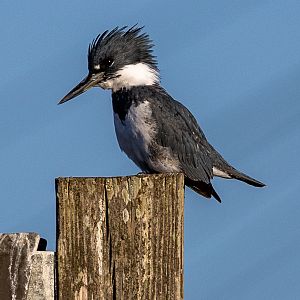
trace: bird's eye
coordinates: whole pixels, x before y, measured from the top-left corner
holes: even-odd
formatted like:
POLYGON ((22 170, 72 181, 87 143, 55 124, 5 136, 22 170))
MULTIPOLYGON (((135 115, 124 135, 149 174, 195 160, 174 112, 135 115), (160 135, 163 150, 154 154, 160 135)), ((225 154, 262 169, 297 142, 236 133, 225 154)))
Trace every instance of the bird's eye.
POLYGON ((108 71, 110 67, 114 64, 114 60, 111 58, 105 58, 101 60, 100 59, 100 63, 96 64, 92 67, 92 72, 96 73, 99 72, 104 72, 108 71))
POLYGON ((108 68, 112 66, 114 62, 112 58, 106 58, 101 62, 101 66, 105 69, 106 68, 108 68))

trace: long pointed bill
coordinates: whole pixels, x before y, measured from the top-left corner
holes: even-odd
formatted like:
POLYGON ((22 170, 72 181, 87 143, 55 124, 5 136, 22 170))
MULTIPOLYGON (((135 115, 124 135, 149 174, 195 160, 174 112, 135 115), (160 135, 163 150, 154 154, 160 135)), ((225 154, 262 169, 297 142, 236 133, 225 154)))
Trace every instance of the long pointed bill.
POLYGON ((101 74, 96 74, 98 75, 89 75, 85 78, 76 86, 65 96, 60 100, 58 104, 62 104, 74 98, 83 93, 94 86, 99 82, 101 81, 103 77, 101 74))

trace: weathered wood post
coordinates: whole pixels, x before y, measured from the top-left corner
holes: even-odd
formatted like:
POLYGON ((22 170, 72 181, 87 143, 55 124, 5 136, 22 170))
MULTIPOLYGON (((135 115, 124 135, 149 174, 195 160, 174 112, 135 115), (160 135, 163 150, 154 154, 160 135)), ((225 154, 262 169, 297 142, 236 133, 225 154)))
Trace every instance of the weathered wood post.
POLYGON ((6 234, 0 234, 0 300, 54 300, 54 252, 48 251, 44 251, 46 247, 40 245, 45 244, 45 240, 40 238, 40 236, 36 233, 14 233, 6 234))
POLYGON ((184 179, 182 174, 160 174, 110 178, 60 178, 56 179, 57 202, 57 286, 59 299, 101 300, 162 299, 183 299, 183 221, 184 199, 184 179))

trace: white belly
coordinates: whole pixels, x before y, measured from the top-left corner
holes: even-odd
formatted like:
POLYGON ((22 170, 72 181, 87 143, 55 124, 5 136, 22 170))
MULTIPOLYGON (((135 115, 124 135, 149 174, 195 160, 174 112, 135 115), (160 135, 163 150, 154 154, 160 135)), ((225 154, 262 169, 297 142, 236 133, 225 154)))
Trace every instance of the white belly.
POLYGON ((151 118, 151 110, 149 106, 149 102, 146 101, 137 106, 132 105, 129 110, 124 120, 120 120, 119 115, 115 113, 114 118, 115 129, 118 142, 121 150, 125 152, 131 160, 132 160, 143 170, 145 161, 149 160, 149 146, 155 135, 155 125, 152 121, 150 124, 151 118))
POLYGON ((179 172, 178 161, 173 159, 170 154, 169 149, 156 145, 156 150, 155 154, 151 152, 150 146, 151 147, 156 134, 156 124, 151 115, 152 114, 149 102, 145 101, 137 106, 133 104, 130 108, 124 120, 120 119, 118 114, 114 113, 114 121, 116 134, 119 145, 122 151, 124 151, 127 155, 138 167, 144 171, 153 170, 156 172, 179 172))

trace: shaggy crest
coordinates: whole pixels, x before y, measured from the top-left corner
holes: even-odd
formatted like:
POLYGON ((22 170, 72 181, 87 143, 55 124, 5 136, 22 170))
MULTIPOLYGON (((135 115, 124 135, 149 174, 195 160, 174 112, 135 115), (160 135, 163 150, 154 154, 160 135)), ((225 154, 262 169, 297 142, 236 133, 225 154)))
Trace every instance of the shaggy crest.
POLYGON ((155 56, 152 54, 154 45, 147 34, 141 32, 144 27, 138 27, 135 25, 129 29, 125 26, 121 28, 117 27, 110 31, 107 30, 101 34, 98 35, 89 46, 88 53, 88 65, 90 72, 94 71, 95 67, 106 62, 113 61, 116 67, 122 67, 120 64, 126 65, 135 64, 142 62, 147 64, 155 70, 158 70, 155 56))

